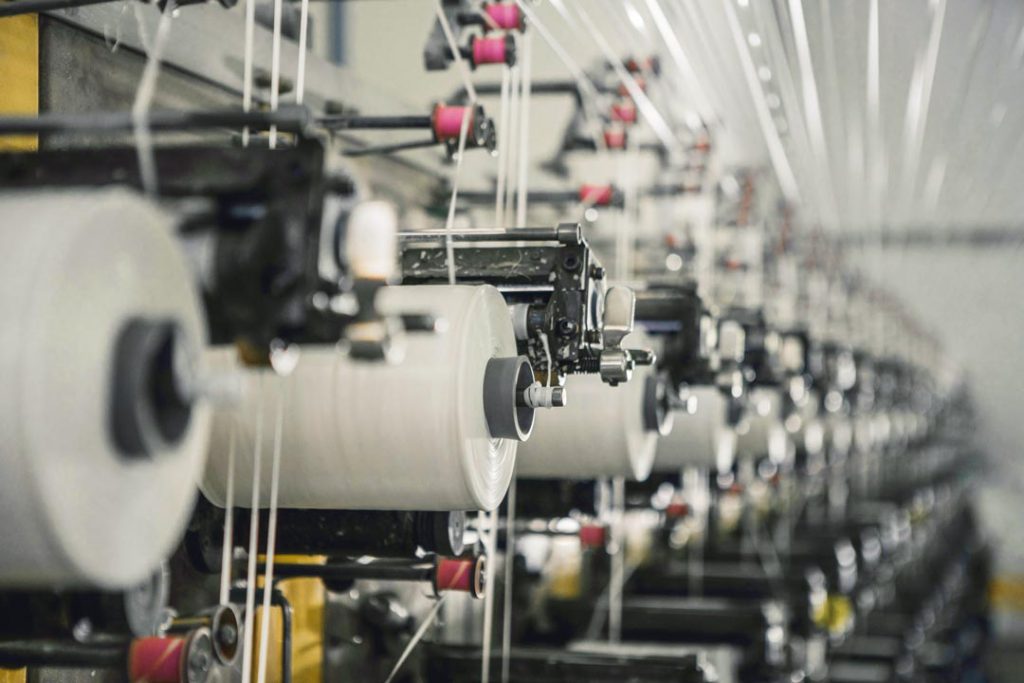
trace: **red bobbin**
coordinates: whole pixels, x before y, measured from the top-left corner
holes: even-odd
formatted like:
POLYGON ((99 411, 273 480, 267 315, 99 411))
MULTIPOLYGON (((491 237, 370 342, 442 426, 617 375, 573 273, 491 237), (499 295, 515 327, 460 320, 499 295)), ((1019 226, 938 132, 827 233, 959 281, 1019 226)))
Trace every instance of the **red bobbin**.
POLYGON ((471 44, 471 60, 474 67, 487 64, 505 64, 512 66, 515 62, 515 53, 513 37, 506 35, 504 36, 482 37, 473 37, 471 44))
POLYGON ((585 184, 580 187, 579 194, 579 202, 593 206, 607 206, 611 204, 613 200, 614 191, 611 185, 595 185, 585 184))
POLYGON ((166 637, 148 637, 135 639, 130 646, 128 667, 129 679, 134 683, 142 682, 153 683, 178 683, 184 679, 186 642, 186 638, 166 637))
POLYGON ((439 556, 435 561, 435 568, 434 589, 437 594, 448 591, 467 592, 476 598, 482 597, 484 588, 484 575, 485 557, 451 558, 439 556))
POLYGON ((439 142, 458 141, 464 116, 468 118, 467 140, 472 140, 475 120, 475 108, 467 106, 450 106, 442 104, 437 104, 434 109, 432 116, 433 132, 435 139, 439 142))
POLYGON ((213 661, 212 641, 209 629, 203 627, 193 630, 187 637, 147 637, 134 639, 129 647, 128 662, 128 678, 133 683, 203 683, 207 680, 213 661))
POLYGON ((604 137, 605 145, 608 149, 617 150, 625 149, 627 142, 627 136, 625 130, 617 128, 609 128, 604 131, 604 137))
POLYGON ((611 110, 611 115, 613 120, 627 124, 632 124, 636 123, 638 116, 637 108, 631 101, 627 101, 613 104, 611 110))
POLYGON ((587 524, 580 527, 579 536, 580 543, 583 548, 603 548, 605 544, 606 530, 604 526, 599 524, 587 524))
POLYGON ((666 508, 666 516, 670 519, 676 519, 686 517, 689 513, 690 509, 687 503, 680 501, 671 501, 666 508))
POLYGON ((483 11, 492 23, 494 28, 509 31, 514 30, 525 31, 525 17, 516 3, 512 2, 510 3, 488 3, 483 6, 483 11))

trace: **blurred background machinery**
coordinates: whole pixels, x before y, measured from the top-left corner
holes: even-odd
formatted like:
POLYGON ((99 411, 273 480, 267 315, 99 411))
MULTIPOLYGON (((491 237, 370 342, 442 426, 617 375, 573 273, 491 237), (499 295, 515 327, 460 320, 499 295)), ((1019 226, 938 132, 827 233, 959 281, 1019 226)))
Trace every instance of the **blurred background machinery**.
POLYGON ((0 4, 0 477, 0 681, 183 681, 779 681, 888 682, 1015 681, 1024 634, 1016 382, 1024 360, 1019 349, 1020 146, 1024 9, 1009 0, 836 1, 780 0, 258 0, 148 3, 137 0, 8 0, 0 4))

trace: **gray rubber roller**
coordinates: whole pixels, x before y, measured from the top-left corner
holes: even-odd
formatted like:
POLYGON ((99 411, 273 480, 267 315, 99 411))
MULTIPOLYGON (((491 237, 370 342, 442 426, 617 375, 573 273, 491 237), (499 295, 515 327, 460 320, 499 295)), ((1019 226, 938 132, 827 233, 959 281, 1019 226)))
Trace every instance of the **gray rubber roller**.
POLYGON ((532 431, 534 423, 534 409, 521 401, 520 397, 534 381, 533 369, 528 359, 524 356, 507 358, 494 358, 489 361, 485 372, 483 393, 485 414, 491 436, 495 438, 504 438, 525 441, 532 431))

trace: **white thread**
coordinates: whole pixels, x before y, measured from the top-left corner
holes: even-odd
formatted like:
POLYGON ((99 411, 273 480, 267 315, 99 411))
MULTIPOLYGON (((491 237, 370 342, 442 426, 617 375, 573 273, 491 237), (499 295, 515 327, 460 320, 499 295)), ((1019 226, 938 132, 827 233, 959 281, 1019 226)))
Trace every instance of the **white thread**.
POLYGON ((538 32, 568 70, 577 84, 577 88, 582 96, 582 111, 589 130, 595 141, 599 150, 606 150, 601 125, 601 118, 596 105, 600 101, 597 89, 593 82, 579 66, 540 20, 538 16, 525 0, 516 0, 516 3, 527 18, 531 27, 538 32))
POLYGON ((144 6, 138 3, 132 3, 133 15, 135 18, 141 44, 144 54, 149 55, 152 45, 147 24, 143 17, 142 11, 144 6))
POLYGON ((761 82, 748 49, 746 39, 732 3, 727 2, 723 4, 735 47, 738 53, 760 126, 768 148, 770 158, 782 191, 788 201, 796 205, 801 201, 797 182, 783 144, 774 123, 761 82))
POLYGON ((647 6, 656 26, 672 57, 683 76, 690 94, 696 102, 701 118, 707 121, 713 121, 716 117, 714 109, 707 94, 704 90, 693 66, 688 58, 679 38, 657 0, 646 0, 647 6))
POLYGON ((509 110, 510 90, 510 77, 511 69, 506 66, 502 69, 502 75, 499 118, 500 122, 498 145, 497 176, 497 182, 495 202, 495 227, 500 229, 505 227, 504 209, 505 205, 506 179, 506 160, 510 139, 508 135, 510 114, 509 110))
MULTIPOLYGON (((252 110, 252 96, 254 49, 255 11, 255 0, 246 0, 246 8, 244 34, 243 81, 243 111, 247 113, 252 110)), ((249 126, 244 126, 242 133, 242 143, 244 147, 248 146, 250 138, 249 126)))
MULTIPOLYGON (((279 106, 280 84, 280 65, 282 10, 282 0, 274 0, 274 7, 272 43, 271 81, 270 104, 271 111, 276 112, 279 106)), ((277 145, 277 125, 271 125, 269 135, 269 147, 274 150, 277 145)))
POLYGON ((613 547, 612 551, 608 597, 609 612, 608 623, 609 641, 615 643, 621 640, 623 586, 625 581, 625 540, 624 535, 625 479, 621 475, 612 479, 612 511, 611 526, 613 547))
MULTIPOLYGON (((250 511, 250 535, 248 547, 248 564, 247 568, 245 626, 242 658, 242 681, 251 681, 252 648, 253 644, 256 575, 259 523, 259 499, 260 485, 262 432, 263 428, 262 391, 257 392, 257 412, 255 428, 252 491, 250 511)), ((258 381, 262 385, 262 374, 258 381)))
POLYGON ((305 86, 306 58, 308 36, 308 26, 309 0, 301 0, 300 21, 300 30, 298 48, 299 50, 296 83, 296 104, 303 105, 305 86))
MULTIPOLYGON (((586 633, 585 640, 596 640, 599 636, 609 609, 609 595, 612 583, 608 583, 596 602, 594 608, 586 633)), ((636 564, 630 564, 625 566, 623 573, 623 583, 627 582, 639 566, 636 564)))
POLYGON ((494 595, 493 587, 496 574, 497 539, 499 507, 485 515, 489 525, 485 546, 487 562, 485 567, 487 588, 484 598, 484 616, 482 646, 481 677, 482 683, 490 683, 490 656, 492 647, 493 625, 494 595))
POLYGON ((408 643, 386 679, 384 683, 391 683, 402 666, 415 647, 425 634, 430 625, 436 617, 448 594, 444 593, 437 601, 434 606, 424 619, 422 623, 408 643))
MULTIPOLYGON (((104 24, 104 41, 112 54, 117 52, 121 43, 123 23, 123 17, 129 6, 128 0, 122 0, 120 9, 115 26, 113 42, 111 44, 109 33, 109 25, 104 24)), ((142 32, 140 31, 140 39, 142 32)))
POLYGON ((140 178, 143 189, 147 195, 156 196, 158 189, 157 170, 148 118, 158 79, 163 52, 169 36, 174 5, 173 0, 168 0, 160 17, 156 33, 151 46, 147 51, 147 59, 132 107, 133 130, 140 171, 140 178))
POLYGON ((473 84, 469 68, 463 58, 450 24, 445 14, 440 0, 435 0, 435 10, 440 24, 451 52, 454 60, 462 78, 464 87, 468 95, 471 104, 475 104, 478 98, 477 93, 473 84))
POLYGON ((261 624, 261 633, 257 679, 257 683, 265 683, 266 675, 269 633, 271 600, 273 589, 273 581, 276 541, 278 500, 283 423, 285 395, 291 384, 284 379, 277 380, 285 383, 285 389, 278 394, 272 461, 270 499, 268 517, 268 525, 265 558, 263 597, 261 624))
POLYGON ((237 422, 233 421, 229 439, 229 452, 228 459, 225 516, 222 549, 222 563, 220 585, 220 605, 228 604, 230 598, 231 566, 233 555, 234 480, 235 464, 235 452, 237 437, 237 422))
POLYGON ((508 683, 510 668, 511 626, 515 553, 515 516, 516 494, 516 478, 514 474, 507 493, 506 538, 506 550, 504 560, 503 617, 501 668, 501 683, 508 683))
POLYGON ((464 87, 469 97, 469 102, 463 113, 456 159, 456 165, 453 173, 452 190, 446 224, 446 236, 445 243, 449 285, 455 285, 455 271, 454 248, 452 236, 457 199, 466 139, 470 120, 477 101, 477 94, 471 79, 469 70, 462 56, 447 18, 442 7, 440 0, 435 0, 435 9, 438 19, 463 80, 464 87))
POLYGON ((516 66, 511 69, 508 127, 507 131, 508 143, 506 150, 506 158, 498 161, 506 165, 506 175, 508 185, 506 189, 506 194, 504 198, 503 216, 512 216, 513 202, 517 186, 517 176, 513 173, 520 150, 519 146, 512 143, 518 138, 519 115, 518 106, 520 91, 520 68, 516 66))
POLYGON ((833 226, 836 222, 838 211, 835 205, 834 188, 829 160, 823 115, 819 99, 807 28, 804 20, 802 0, 788 0, 796 52, 801 78, 801 88, 806 124, 813 154, 822 178, 823 194, 822 200, 826 203, 826 210, 830 212, 833 226))
POLYGON ((929 111, 943 29, 946 6, 946 0, 938 0, 934 5, 929 35, 920 68, 914 75, 909 91, 906 115, 905 145, 903 158, 907 160, 903 180, 905 201, 912 203, 924 139, 929 116, 929 111))
MULTIPOLYGON (((679 146, 679 142, 671 128, 634 78, 624 67, 615 50, 600 31, 581 4, 577 3, 572 6, 576 13, 634 101, 639 111, 666 149, 673 153, 679 146)), ((561 0, 551 0, 552 5, 571 23, 566 7, 561 0)))
POLYGON ((529 115, 532 86, 532 33, 527 33, 521 41, 522 47, 522 88, 520 122, 519 130, 520 136, 520 149, 518 161, 517 203, 516 212, 516 225, 525 227, 527 210, 528 192, 529 141, 529 115))

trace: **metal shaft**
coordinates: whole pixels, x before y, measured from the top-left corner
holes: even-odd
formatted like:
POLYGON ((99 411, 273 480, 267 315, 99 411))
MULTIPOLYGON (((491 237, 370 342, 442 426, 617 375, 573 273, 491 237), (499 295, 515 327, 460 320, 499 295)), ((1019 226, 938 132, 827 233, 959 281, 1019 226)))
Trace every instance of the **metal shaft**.
MULTIPOLYGON (((195 111, 151 111, 147 117, 148 128, 155 131, 167 131, 193 129, 241 128, 267 128, 273 125, 288 131, 301 131, 310 121, 307 109, 294 107, 286 107, 274 112, 227 110, 195 111)), ((0 117, 0 135, 43 134, 50 133, 122 131, 132 130, 136 124, 130 111, 111 111, 90 113, 61 113, 49 112, 34 116, 20 116, 0 117)))
POLYGON ((428 115, 378 116, 359 116, 340 115, 321 117, 318 121, 327 128, 342 130, 356 130, 379 129, 383 130, 400 129, 429 129, 433 127, 433 118, 428 115))
POLYGON ((416 581, 433 582, 435 567, 433 563, 402 564, 387 562, 375 562, 366 564, 356 563, 332 564, 323 565, 315 564, 279 564, 274 567, 275 574, 280 577, 307 577, 338 581, 369 579, 377 580, 416 581))

